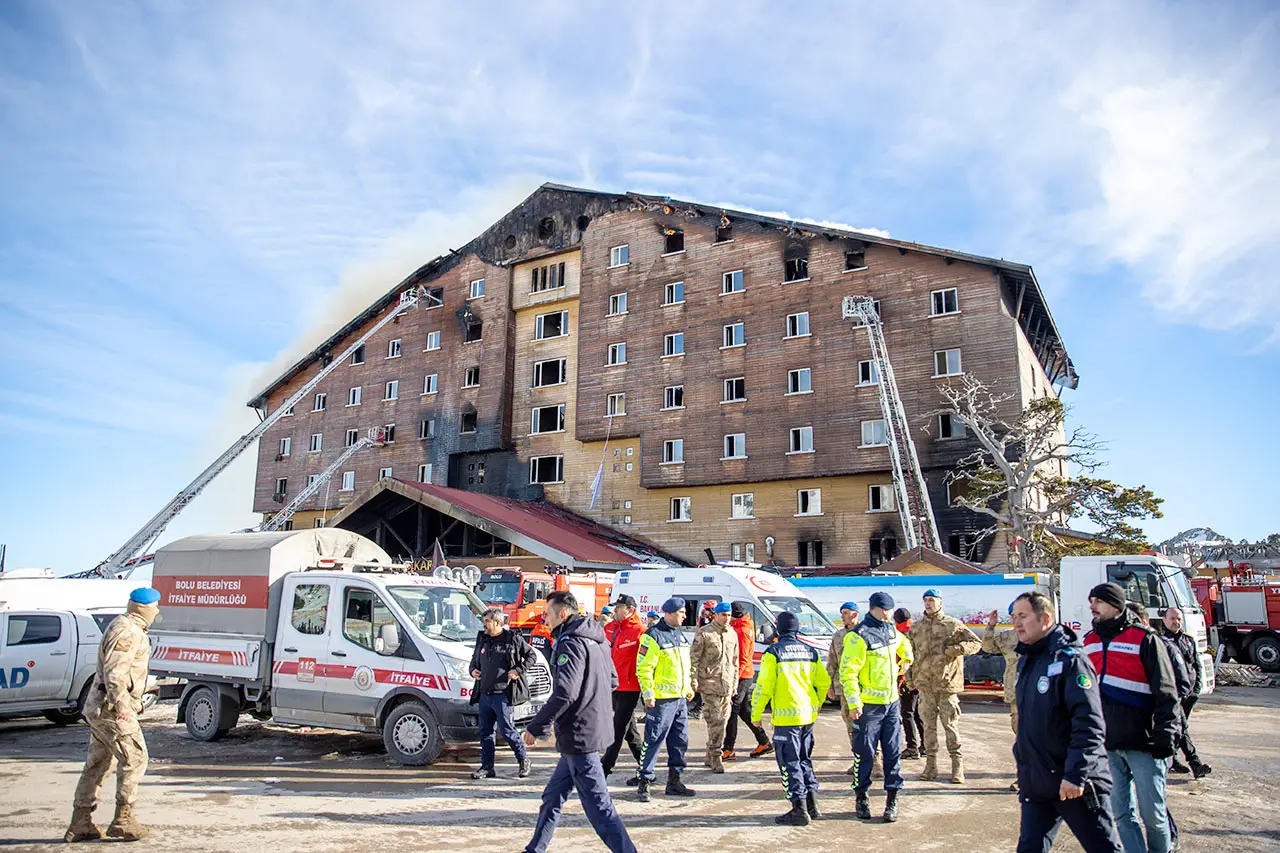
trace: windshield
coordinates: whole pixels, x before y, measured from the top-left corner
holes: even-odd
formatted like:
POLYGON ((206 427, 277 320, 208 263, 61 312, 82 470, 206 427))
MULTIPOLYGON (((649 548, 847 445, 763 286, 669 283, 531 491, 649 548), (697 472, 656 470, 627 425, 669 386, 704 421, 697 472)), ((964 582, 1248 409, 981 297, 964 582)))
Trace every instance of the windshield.
POLYGON ((480 614, 484 608, 473 594, 459 589, 444 587, 420 586, 391 586, 388 591, 414 622, 414 626, 424 635, 431 639, 452 641, 472 641, 481 629, 480 614))
POLYGON ((790 597, 766 597, 761 599, 773 618, 783 612, 790 612, 796 614, 800 622, 800 633, 810 636, 826 637, 834 634, 834 627, 809 599, 790 597))
POLYGON ((520 586, 518 581, 487 581, 476 588, 480 599, 487 604, 516 604, 520 586))
POLYGON ((1187 576, 1179 567, 1165 567, 1166 578, 1172 588, 1179 607, 1185 611, 1191 608, 1198 609, 1198 602, 1187 576))

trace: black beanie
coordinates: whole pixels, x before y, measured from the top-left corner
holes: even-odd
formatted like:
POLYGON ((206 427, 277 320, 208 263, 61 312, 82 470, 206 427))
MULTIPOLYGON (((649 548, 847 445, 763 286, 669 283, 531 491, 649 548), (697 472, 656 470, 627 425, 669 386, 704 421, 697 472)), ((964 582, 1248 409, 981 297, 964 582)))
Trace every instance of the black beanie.
POLYGON ((797 615, 789 611, 784 611, 777 616, 776 625, 778 633, 782 635, 793 635, 798 633, 800 625, 799 619, 797 615))
POLYGON ((1089 597, 1108 604, 1117 609, 1123 611, 1126 607, 1126 599, 1124 589, 1113 581, 1096 585, 1089 593, 1089 597))
POLYGON ((731 603, 731 616, 734 618, 741 618, 747 614, 746 606, 741 602, 735 602, 737 601, 731 603))

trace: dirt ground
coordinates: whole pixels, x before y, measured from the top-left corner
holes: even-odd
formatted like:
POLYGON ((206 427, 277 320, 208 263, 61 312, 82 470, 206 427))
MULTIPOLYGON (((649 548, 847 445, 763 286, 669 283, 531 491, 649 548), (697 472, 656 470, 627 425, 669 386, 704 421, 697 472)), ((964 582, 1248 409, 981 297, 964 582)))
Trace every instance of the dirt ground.
MULTIPOLYGON (((467 778, 479 754, 474 748, 452 752, 431 768, 405 768, 387 760, 379 738, 317 729, 295 730, 248 722, 214 745, 194 742, 174 720, 176 707, 168 702, 152 710, 144 721, 152 762, 140 795, 139 814, 156 835, 130 849, 178 851, 344 851, 349 849, 507 851, 522 849, 531 834, 542 788, 557 757, 549 747, 534 750, 535 773, 519 781, 509 752, 499 752, 499 779, 476 783, 467 778)), ((773 758, 733 762, 724 776, 696 768, 686 775, 698 798, 676 801, 657 794, 648 806, 637 803, 618 772, 613 793, 638 849, 675 853, 731 849, 749 843, 753 848, 828 851, 844 845, 875 844, 898 850, 1012 851, 1018 833, 1018 805, 1008 786, 1013 774, 1007 713, 993 696, 966 696, 961 727, 970 778, 966 786, 915 781, 923 762, 906 762, 908 786, 897 825, 853 821, 853 799, 845 771, 850 761, 838 714, 826 712, 818 725, 816 767, 829 820, 802 829, 775 827, 771 818, 785 809, 773 758)), ((1170 800, 1188 851, 1276 851, 1280 843, 1280 690, 1227 688, 1203 701, 1195 714, 1193 732, 1214 773, 1201 781, 1175 775, 1170 800)), ((0 849, 46 850, 61 839, 88 739, 85 727, 58 728, 40 719, 0 721, 0 849)), ((551 850, 603 850, 574 799, 570 801, 551 850)), ((692 722, 691 765, 700 765, 704 727, 692 722)), ((1065 830, 1055 849, 1080 850, 1065 830)), ((873 790, 873 812, 879 812, 883 793, 873 790)), ((97 813, 102 825, 110 820, 109 804, 97 813)), ((113 783, 108 783, 103 802, 113 803, 113 783)))

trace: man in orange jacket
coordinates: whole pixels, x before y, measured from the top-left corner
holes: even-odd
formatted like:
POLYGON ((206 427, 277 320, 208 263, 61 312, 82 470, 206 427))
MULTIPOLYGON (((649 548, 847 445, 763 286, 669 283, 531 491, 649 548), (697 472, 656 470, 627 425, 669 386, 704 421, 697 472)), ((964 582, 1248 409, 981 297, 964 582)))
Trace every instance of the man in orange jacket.
POLYGON ((640 762, 642 741, 635 722, 635 711, 641 694, 636 668, 640 637, 646 632, 647 626, 638 614, 636 601, 631 595, 619 595, 614 604, 614 620, 605 626, 605 636, 610 645, 613 664, 617 674, 618 684, 612 698, 614 734, 613 743, 605 753, 602 764, 605 775, 611 773, 616 763, 624 740, 636 761, 640 762))
POLYGON ((537 623, 530 633, 529 638, 529 644, 542 655, 547 663, 551 665, 554 640, 551 630, 546 624, 545 619, 540 616, 537 623))
POLYGON ((774 748, 763 728, 751 722, 751 707, 752 689, 755 678, 754 656, 755 648, 755 626, 744 602, 732 602, 730 624, 738 635, 739 665, 737 689, 733 697, 725 732, 722 761, 736 760, 735 748, 739 719, 750 729, 757 741, 757 745, 751 753, 752 758, 773 753, 774 748))

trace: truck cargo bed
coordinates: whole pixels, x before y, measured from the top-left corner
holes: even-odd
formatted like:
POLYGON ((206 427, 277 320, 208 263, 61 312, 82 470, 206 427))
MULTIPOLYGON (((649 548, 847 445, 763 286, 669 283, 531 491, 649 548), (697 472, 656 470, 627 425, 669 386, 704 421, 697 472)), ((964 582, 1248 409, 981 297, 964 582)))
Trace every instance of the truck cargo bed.
POLYGON ((210 633, 168 633, 151 631, 152 650, 151 671, 153 675, 199 680, 211 678, 241 681, 265 681, 270 670, 270 648, 268 643, 260 636, 210 633))

